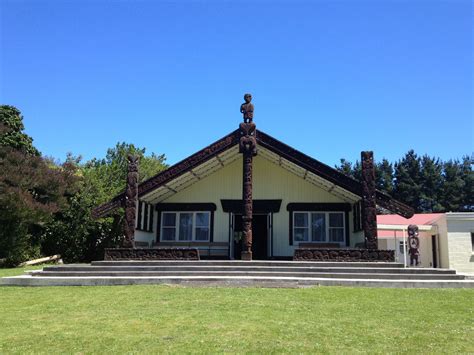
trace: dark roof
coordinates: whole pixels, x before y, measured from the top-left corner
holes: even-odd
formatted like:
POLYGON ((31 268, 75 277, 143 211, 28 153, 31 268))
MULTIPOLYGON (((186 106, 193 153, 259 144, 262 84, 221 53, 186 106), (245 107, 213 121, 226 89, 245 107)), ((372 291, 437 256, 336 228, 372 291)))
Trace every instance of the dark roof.
MULTIPOLYGON (((319 161, 281 142, 267 134, 257 129, 256 136, 258 145, 262 146, 287 160, 356 195, 362 196, 362 184, 358 181, 319 161)), ((198 166, 226 150, 239 143, 240 133, 238 129, 185 159, 179 162, 149 179, 139 184, 138 193, 140 197, 198 166)), ((385 193, 377 190, 376 195, 377 204, 384 208, 407 218, 411 217, 415 212, 412 208, 394 199, 385 193)), ((103 217, 117 208, 122 207, 124 202, 125 194, 121 193, 110 201, 104 204, 99 206, 93 210, 93 216, 97 218, 103 217)))

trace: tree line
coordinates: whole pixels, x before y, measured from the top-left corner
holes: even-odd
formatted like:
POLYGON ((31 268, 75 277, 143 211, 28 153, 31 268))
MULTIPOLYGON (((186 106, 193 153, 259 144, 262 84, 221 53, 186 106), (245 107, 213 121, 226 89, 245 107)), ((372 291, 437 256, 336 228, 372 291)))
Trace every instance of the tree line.
MULTIPOLYGON (((16 265, 23 261, 44 255, 61 254, 65 262, 85 262, 102 258, 104 248, 119 246, 123 236, 123 210, 118 210, 108 217, 96 220, 91 217, 92 208, 108 201, 125 189, 127 168, 127 155, 131 153, 140 155, 139 174, 140 182, 153 176, 167 167, 164 154, 146 154, 146 149, 127 143, 118 143, 107 151, 103 159, 96 158, 86 161, 70 154, 62 164, 45 156, 33 145, 33 139, 24 132, 23 118, 20 111, 12 106, 2 105, 0 109, 0 258, 7 265, 16 265)), ((472 160, 466 156, 459 160, 442 161, 428 156, 420 157, 410 150, 403 158, 393 164, 384 159, 376 165, 377 187, 413 207, 419 212, 474 211, 472 160)), ((343 159, 337 169, 359 180, 361 171, 360 162, 353 164, 343 159)))
MULTIPOLYGON (((474 174, 472 170, 473 158, 466 155, 459 159, 451 159, 446 161, 427 155, 420 156, 410 149, 401 159, 392 164, 386 158, 375 164, 376 185, 378 189, 387 193, 396 199, 414 208, 417 213, 474 211, 474 174)), ((356 179, 361 180, 361 164, 358 160, 354 164, 342 158, 340 164, 335 166, 339 171, 356 179)))
POLYGON ((102 258, 104 248, 118 246, 122 237, 123 211, 119 210, 107 218, 96 220, 91 217, 92 208, 108 201, 125 189, 127 169, 127 155, 131 153, 140 155, 139 175, 141 182, 166 168, 165 155, 146 154, 146 149, 137 147, 133 144, 117 143, 115 147, 108 149, 104 159, 95 158, 84 162, 81 157, 68 155, 66 161, 61 163, 42 155, 33 144, 33 139, 24 132, 23 118, 19 110, 12 106, 2 105, 0 109, 0 257, 6 265, 16 265, 23 261, 43 255, 61 254, 65 262, 83 262, 102 258))

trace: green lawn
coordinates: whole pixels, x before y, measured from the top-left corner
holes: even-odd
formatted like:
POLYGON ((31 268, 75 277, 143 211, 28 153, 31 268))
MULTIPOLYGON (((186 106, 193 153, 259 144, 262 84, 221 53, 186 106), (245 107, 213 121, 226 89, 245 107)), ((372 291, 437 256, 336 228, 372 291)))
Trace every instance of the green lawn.
MULTIPOLYGON (((346 352, 474 353, 474 291, 463 289, 384 289, 324 287, 298 289, 230 288, 189 288, 165 286, 115 286, 111 287, 52 287, 34 288, 0 287, 0 353, 105 353, 144 352, 198 352, 203 353, 226 352, 317 352, 334 353, 346 352)), ((16 272, 2 270, 0 276, 16 272)))
POLYGON ((0 277, 21 275, 25 273, 25 271, 37 270, 41 269, 45 266, 48 266, 46 265, 35 265, 33 266, 22 267, 14 268, 0 268, 0 277))

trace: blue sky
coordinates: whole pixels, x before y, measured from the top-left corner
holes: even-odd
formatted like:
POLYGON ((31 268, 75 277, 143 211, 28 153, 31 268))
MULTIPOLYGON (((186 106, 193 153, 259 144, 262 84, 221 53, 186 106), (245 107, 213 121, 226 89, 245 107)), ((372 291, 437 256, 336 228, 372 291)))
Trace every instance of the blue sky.
POLYGON ((473 152, 473 3, 467 0, 307 1, 104 1, 1 0, 0 103, 16 106, 23 112, 27 132, 42 153, 63 160, 68 152, 90 158, 104 156, 107 148, 119 141, 130 142, 154 152, 167 154, 169 164, 177 162, 235 129, 241 120, 239 109, 244 92, 253 93, 257 128, 330 165, 335 165, 343 157, 353 161, 359 158, 361 150, 374 150, 376 159, 396 160, 410 149, 444 159, 457 158, 473 152))

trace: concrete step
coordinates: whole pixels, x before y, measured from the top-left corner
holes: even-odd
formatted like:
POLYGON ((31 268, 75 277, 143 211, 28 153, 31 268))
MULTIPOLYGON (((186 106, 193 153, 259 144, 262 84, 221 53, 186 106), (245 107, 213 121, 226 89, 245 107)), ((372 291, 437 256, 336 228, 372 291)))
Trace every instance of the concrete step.
POLYGON ((254 276, 248 277, 240 276, 236 277, 222 276, 211 276, 179 277, 175 276, 165 277, 77 277, 70 278, 64 277, 34 277, 30 275, 0 278, 0 285, 7 286, 101 286, 124 285, 177 284, 185 286, 214 286, 237 287, 307 287, 323 285, 328 286, 373 287, 406 288, 474 288, 474 280, 439 280, 435 281, 429 280, 398 280, 382 279, 378 280, 362 279, 307 278, 281 277, 260 277, 254 276))
POLYGON ((403 268, 403 263, 372 262, 335 262, 291 261, 283 261, 265 260, 259 261, 223 260, 204 260, 194 261, 172 260, 165 260, 161 261, 92 261, 91 266, 160 266, 170 265, 175 266, 179 265, 194 266, 282 266, 291 267, 295 266, 318 267, 366 267, 389 268, 403 268))
POLYGON ((37 271, 30 274, 36 277, 130 277, 147 277, 178 276, 182 277, 203 276, 214 276, 247 277, 251 276, 268 277, 285 277, 304 278, 365 279, 381 279, 408 280, 412 279, 425 280, 463 280, 465 276, 453 274, 412 274, 390 273, 349 273, 317 272, 298 272, 294 271, 288 272, 262 271, 256 271, 252 270, 244 271, 223 271, 219 270, 209 271, 181 271, 177 270, 161 271, 98 271, 94 270, 82 271, 37 271))
POLYGON ((455 270, 447 269, 419 268, 398 268, 354 267, 342 267, 298 266, 258 266, 236 265, 213 266, 205 265, 161 265, 145 266, 139 265, 117 266, 98 266, 92 265, 73 265, 51 266, 45 267, 43 271, 70 272, 88 271, 93 272, 121 272, 144 271, 165 272, 169 271, 196 272, 224 271, 229 272, 236 271, 247 272, 252 271, 281 273, 279 272, 313 272, 336 273, 389 273, 412 274, 435 274, 444 275, 455 274, 455 270))

